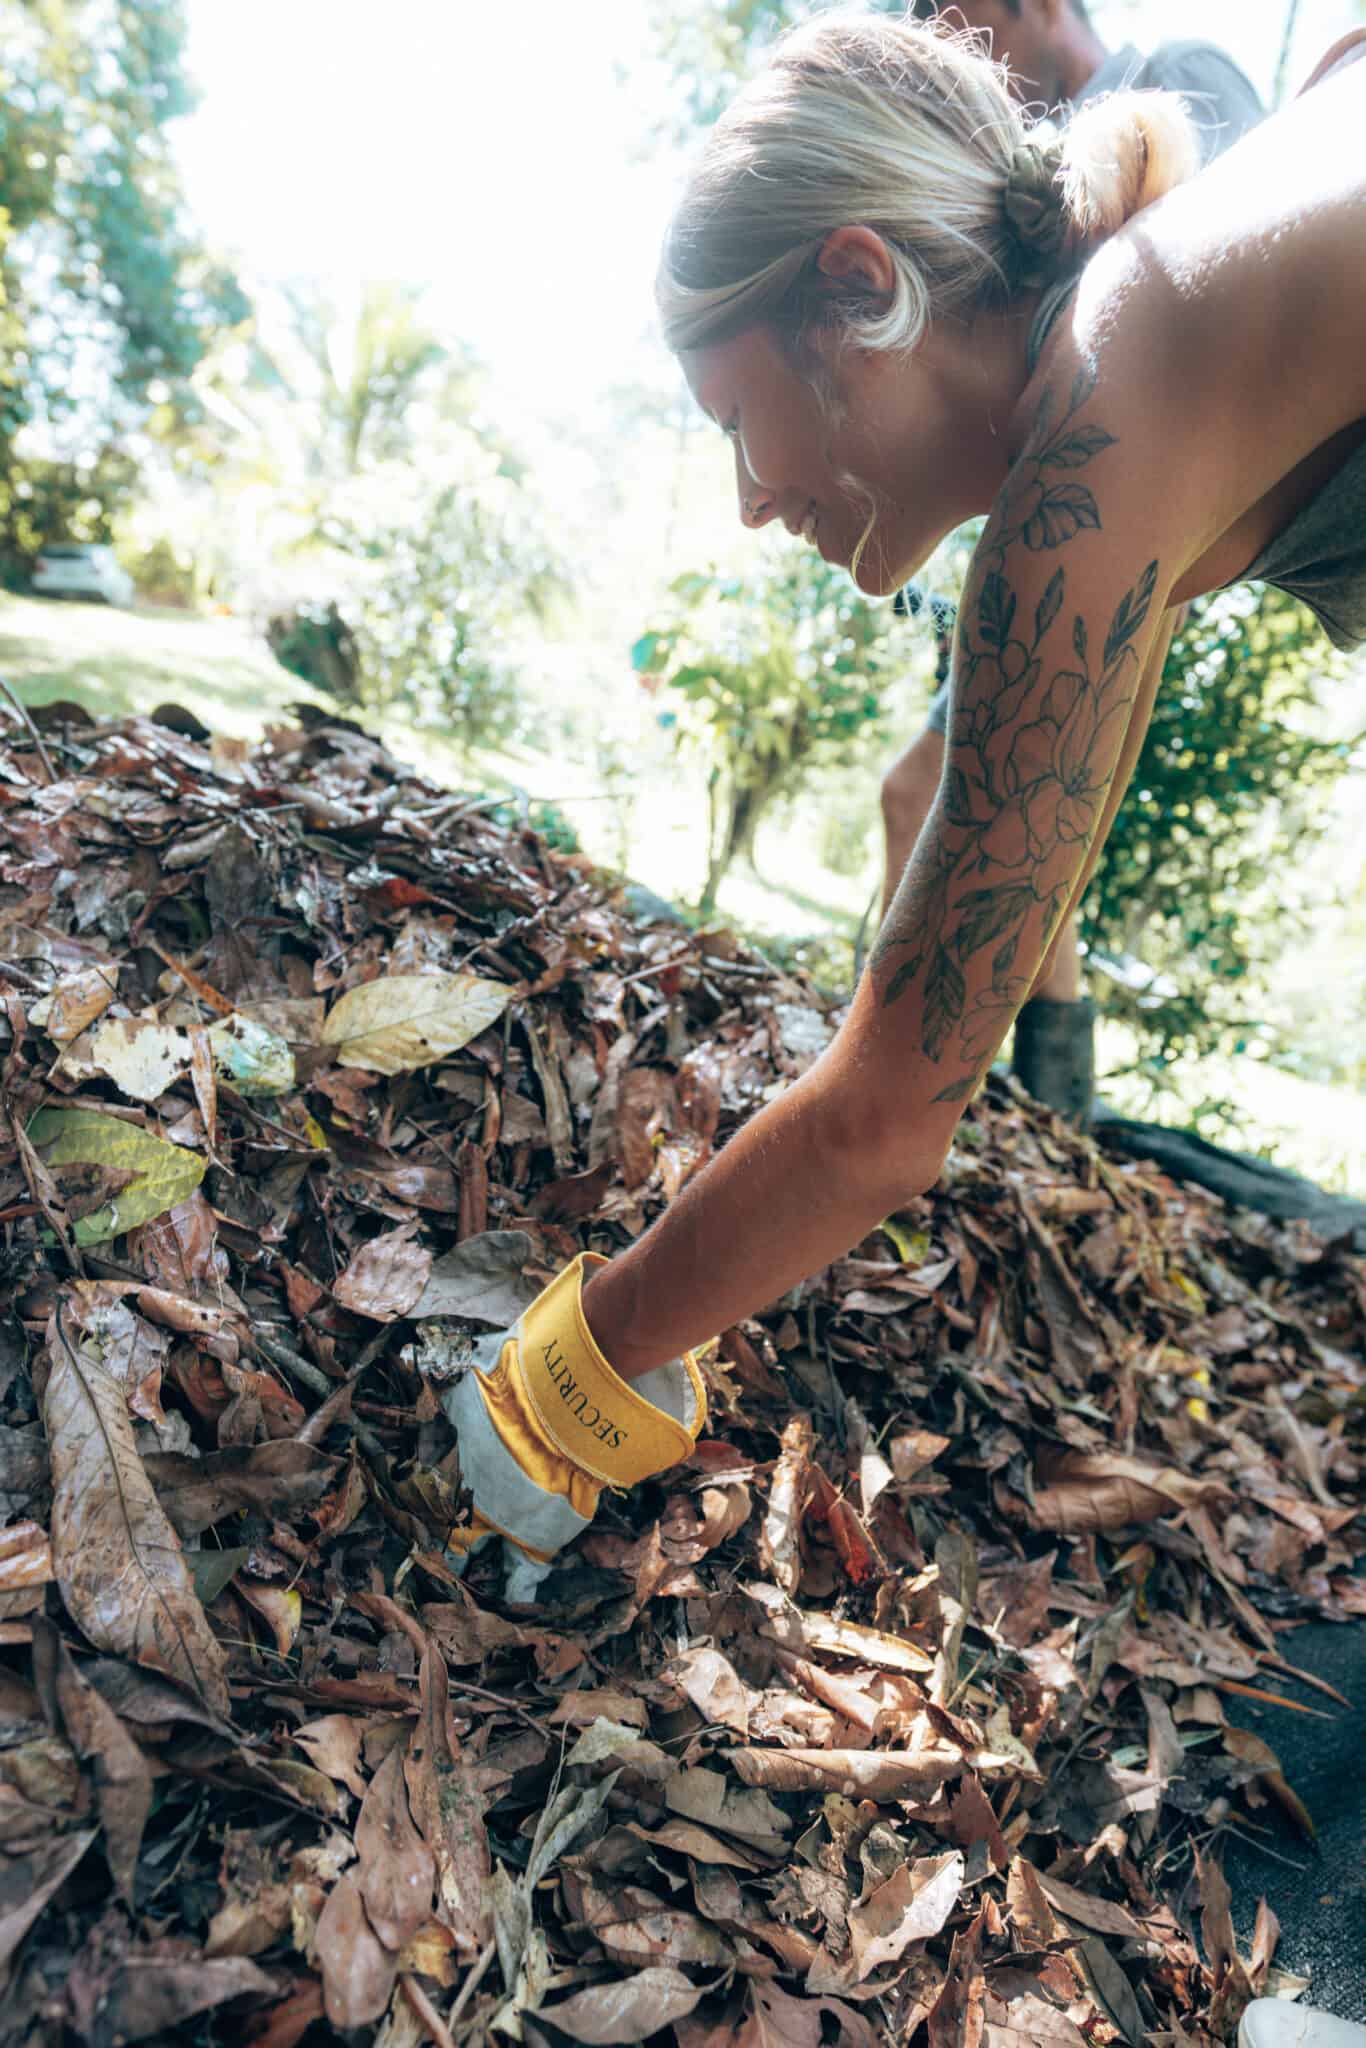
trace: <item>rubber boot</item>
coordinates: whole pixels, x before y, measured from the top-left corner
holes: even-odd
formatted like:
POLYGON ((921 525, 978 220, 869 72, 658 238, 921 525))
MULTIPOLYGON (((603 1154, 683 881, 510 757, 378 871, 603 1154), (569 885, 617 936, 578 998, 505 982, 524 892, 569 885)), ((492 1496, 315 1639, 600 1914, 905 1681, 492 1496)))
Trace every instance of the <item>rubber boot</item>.
POLYGON ((1282 2000, 1258 2000, 1247 2008, 1238 2031, 1239 2048, 1366 2048, 1366 2027, 1282 2000))
POLYGON ((1069 1002, 1038 997, 1026 1003, 1016 1018, 1012 1069, 1029 1093, 1083 1130, 1089 1127, 1094 1080, 1094 1004, 1087 998, 1069 1002))

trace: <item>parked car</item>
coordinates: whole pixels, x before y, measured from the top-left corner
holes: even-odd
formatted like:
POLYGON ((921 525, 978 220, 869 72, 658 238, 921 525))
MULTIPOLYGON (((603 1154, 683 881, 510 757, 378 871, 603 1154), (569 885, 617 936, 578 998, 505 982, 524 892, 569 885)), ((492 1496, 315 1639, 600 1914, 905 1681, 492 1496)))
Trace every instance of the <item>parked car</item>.
POLYGON ((53 543, 44 547, 37 558, 30 585, 36 594, 93 600, 121 606, 131 605, 135 592, 132 579, 119 564, 112 548, 106 545, 67 543, 53 543))

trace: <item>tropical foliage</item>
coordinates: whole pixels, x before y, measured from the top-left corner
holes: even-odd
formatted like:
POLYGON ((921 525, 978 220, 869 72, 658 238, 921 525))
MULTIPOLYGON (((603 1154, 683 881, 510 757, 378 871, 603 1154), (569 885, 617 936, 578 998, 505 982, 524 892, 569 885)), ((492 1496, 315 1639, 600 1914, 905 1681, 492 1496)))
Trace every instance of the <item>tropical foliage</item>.
POLYGON ((708 860, 701 909, 708 911, 736 855, 752 856, 758 822, 779 796, 792 796, 814 768, 865 758, 872 765, 871 741, 883 734, 883 689, 897 647, 891 612, 866 603, 843 571, 832 569, 808 550, 772 554, 748 579, 690 572, 673 582, 671 607, 633 648, 633 666, 659 699, 659 721, 706 764, 709 807, 708 860))
POLYGON ((0 573, 18 579, 53 526, 75 538, 104 538, 108 514, 125 494, 132 472, 112 451, 160 405, 182 418, 190 405, 188 381, 214 331, 246 310, 241 291, 187 229, 167 125, 194 103, 183 72, 184 21, 179 0, 45 0, 43 5, 7 6, 0 70, 0 573))

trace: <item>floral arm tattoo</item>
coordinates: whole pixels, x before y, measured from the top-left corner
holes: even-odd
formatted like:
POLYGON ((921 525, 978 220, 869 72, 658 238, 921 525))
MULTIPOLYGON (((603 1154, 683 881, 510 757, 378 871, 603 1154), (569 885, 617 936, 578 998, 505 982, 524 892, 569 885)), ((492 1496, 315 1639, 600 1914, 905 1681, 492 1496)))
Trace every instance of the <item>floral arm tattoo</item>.
POLYGON ((1016 591, 1030 557, 1062 554, 1081 532, 1103 528, 1095 496, 1080 476, 1117 438, 1081 415, 1094 391, 1094 377, 1079 372, 1060 419, 1056 391, 1045 391, 1028 444, 1009 477, 979 546, 959 620, 953 688, 952 732, 944 785, 879 935, 871 964, 883 1009, 906 1000, 927 1061, 948 1071, 935 1103, 965 1102, 1001 1041, 1068 906, 1098 825, 1142 679, 1140 648, 1160 579, 1155 559, 1123 594, 1104 629, 1068 607, 1067 560, 1060 561, 1027 617, 1016 591))

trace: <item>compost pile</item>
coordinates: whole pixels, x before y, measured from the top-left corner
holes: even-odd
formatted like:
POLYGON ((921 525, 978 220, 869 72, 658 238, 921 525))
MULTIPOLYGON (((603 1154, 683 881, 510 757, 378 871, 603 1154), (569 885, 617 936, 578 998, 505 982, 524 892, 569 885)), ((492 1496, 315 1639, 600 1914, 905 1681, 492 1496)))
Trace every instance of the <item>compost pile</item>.
POLYGON ((728 934, 634 917, 620 884, 400 766, 359 728, 312 713, 250 754, 179 712, 99 725, 68 704, 11 724, 0 762, 0 950, 6 1116, 0 1158, 0 2034, 6 2042, 375 2042, 678 2043, 680 2048, 1213 2044, 1275 1974, 1272 1916, 1240 1955, 1217 1851, 1226 1828, 1281 1842, 1279 1812, 1313 1829, 1268 1744, 1225 1719, 1250 1700, 1333 1711, 1295 1670, 1295 1621, 1363 1612, 1356 1560, 1366 1267, 1342 1248, 1245 1216, 1102 1152, 996 1079, 967 1114, 941 1184, 788 1300, 721 1337, 704 1362, 711 1417, 692 1461, 604 1509, 531 1606, 509 1604, 496 1554, 452 1573, 445 1538, 469 1512, 442 1398, 486 1337, 581 1248, 621 1249, 747 1116, 811 1062, 831 1032, 830 1004, 728 934))

